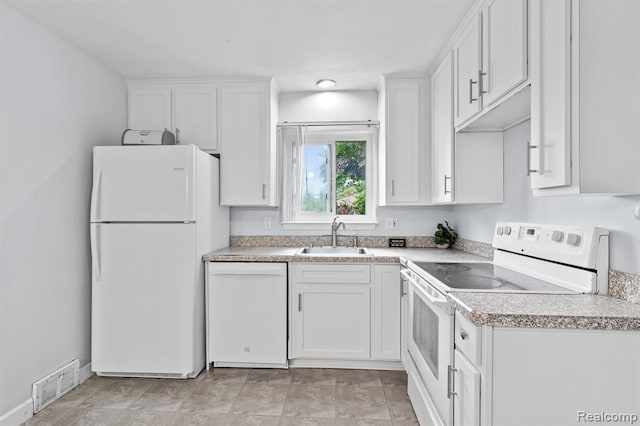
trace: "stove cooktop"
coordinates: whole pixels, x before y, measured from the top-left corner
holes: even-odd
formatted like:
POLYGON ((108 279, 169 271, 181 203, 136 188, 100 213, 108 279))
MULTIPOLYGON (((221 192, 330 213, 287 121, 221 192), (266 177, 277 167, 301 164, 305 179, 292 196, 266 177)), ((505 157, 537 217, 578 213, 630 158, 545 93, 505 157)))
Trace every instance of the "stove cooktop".
POLYGON ((433 277, 450 290, 486 291, 505 292, 556 293, 575 294, 574 291, 553 284, 494 264, 489 262, 459 263, 414 262, 412 263, 433 277))

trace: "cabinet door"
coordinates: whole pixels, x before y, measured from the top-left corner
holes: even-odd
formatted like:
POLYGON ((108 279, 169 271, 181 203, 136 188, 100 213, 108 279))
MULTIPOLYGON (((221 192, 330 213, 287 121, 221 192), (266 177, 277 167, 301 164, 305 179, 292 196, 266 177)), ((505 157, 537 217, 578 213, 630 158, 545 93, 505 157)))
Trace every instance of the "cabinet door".
POLYGON ((268 114, 269 102, 269 90, 267 84, 243 84, 220 88, 218 109, 219 117, 218 128, 219 142, 221 149, 221 205, 270 205, 269 195, 271 191, 269 187, 268 170, 270 159, 268 154, 269 134, 268 114))
POLYGON ((293 331, 294 335, 293 358, 370 359, 370 285, 356 284, 296 284, 292 296, 292 313, 291 318, 294 322, 293 331))
POLYGON ((481 95, 479 87, 480 66, 481 54, 481 13, 469 22, 454 46, 454 55, 456 75, 455 79, 456 85, 456 97, 455 124, 458 125, 470 118, 481 110, 481 95))
POLYGON ((401 279, 401 331, 400 358, 403 365, 406 371, 410 370, 409 369, 408 336, 408 283, 405 279, 401 279))
POLYGON ((143 130, 157 130, 172 129, 171 116, 171 89, 167 88, 131 88, 129 91, 129 128, 143 130))
POLYGON ((480 426, 480 374, 474 366, 456 349, 454 357, 455 368, 454 393, 454 426, 480 426))
POLYGON ((179 88, 174 91, 174 114, 175 132, 179 143, 184 144, 194 144, 207 151, 218 151, 217 128, 217 93, 215 88, 209 87, 196 87, 192 88, 179 88))
POLYGON ((403 80, 388 81, 386 89, 387 101, 386 160, 386 200, 389 205, 397 204, 416 203, 420 202, 420 137, 420 127, 421 111, 420 106, 421 86, 419 81, 409 79, 403 80))
POLYGON ((483 107, 486 107, 505 94, 527 78, 527 0, 490 0, 483 10, 483 43, 482 47, 483 57, 482 66, 483 74, 481 84, 483 107))
POLYGON ((452 55, 448 53, 431 76, 432 116, 433 175, 432 199, 434 203, 453 202, 452 181, 453 166, 452 162, 453 140, 453 76, 452 55))
POLYGON ((372 359, 385 360, 400 360, 401 304, 401 292, 400 269, 399 265, 374 265, 373 270, 373 291, 372 302, 373 310, 371 331, 372 335, 372 359))
POLYGON ((531 65, 532 80, 531 101, 531 142, 527 149, 528 166, 531 179, 531 188, 538 189, 571 185, 571 79, 571 0, 532 0, 531 15, 532 53, 531 65))

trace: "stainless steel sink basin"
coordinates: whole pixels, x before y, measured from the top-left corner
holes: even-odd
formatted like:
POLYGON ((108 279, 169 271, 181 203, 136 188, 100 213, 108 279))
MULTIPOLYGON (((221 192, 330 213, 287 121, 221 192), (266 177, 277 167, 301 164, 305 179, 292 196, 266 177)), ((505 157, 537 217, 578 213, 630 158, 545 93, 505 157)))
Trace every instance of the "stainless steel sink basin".
POLYGON ((354 247, 305 247, 296 252, 296 255, 372 255, 368 250, 364 248, 354 247))

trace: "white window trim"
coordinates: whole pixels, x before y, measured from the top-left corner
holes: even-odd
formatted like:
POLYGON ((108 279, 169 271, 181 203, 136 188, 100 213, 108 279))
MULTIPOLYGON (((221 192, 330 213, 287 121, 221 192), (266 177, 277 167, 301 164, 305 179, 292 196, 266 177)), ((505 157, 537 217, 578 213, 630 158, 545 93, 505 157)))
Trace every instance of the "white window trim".
MULTIPOLYGON (((330 130, 318 128, 308 132, 306 144, 324 144, 347 141, 366 141, 366 170, 365 174, 366 186, 367 215, 338 215, 333 213, 319 214, 302 213, 298 212, 292 220, 281 220, 282 229, 313 230, 321 230, 326 228, 337 215, 339 221, 345 222, 346 230, 375 230, 378 223, 376 219, 377 201, 376 197, 377 191, 377 156, 378 152, 377 139, 377 128, 364 128, 354 126, 338 130, 334 128, 330 130)), ((335 148, 332 152, 333 161, 335 164, 335 148)), ((335 188, 331 188, 331 193, 334 198, 335 188)), ((331 176, 333 186, 335 184, 335 177, 331 176)), ((333 206, 336 200, 331 199, 333 206)))

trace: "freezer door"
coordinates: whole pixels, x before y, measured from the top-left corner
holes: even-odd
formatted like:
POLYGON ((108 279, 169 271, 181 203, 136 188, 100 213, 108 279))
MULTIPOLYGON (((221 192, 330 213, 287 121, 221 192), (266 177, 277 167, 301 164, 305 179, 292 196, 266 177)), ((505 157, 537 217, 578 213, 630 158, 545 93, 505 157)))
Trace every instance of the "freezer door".
POLYGON ((195 159, 197 148, 191 144, 183 146, 123 146, 95 147, 93 159, 93 184, 91 200, 91 222, 190 222, 195 220, 195 159))
POLYGON ((91 224, 92 270, 92 371, 107 373, 170 375, 186 375, 194 371, 194 339, 205 337, 194 335, 195 321, 204 321, 204 314, 196 315, 196 302, 204 298, 203 285, 197 284, 196 271, 203 266, 195 251, 196 224, 91 224))

